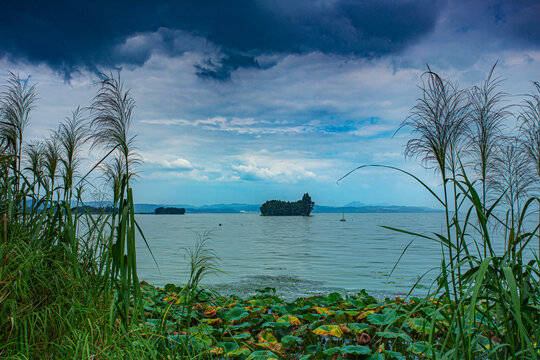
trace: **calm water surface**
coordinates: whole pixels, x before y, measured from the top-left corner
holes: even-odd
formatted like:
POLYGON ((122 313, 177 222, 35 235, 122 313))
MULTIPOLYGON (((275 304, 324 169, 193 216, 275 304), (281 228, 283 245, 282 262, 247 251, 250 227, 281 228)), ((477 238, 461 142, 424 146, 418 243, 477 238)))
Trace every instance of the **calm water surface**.
MULTIPOLYGON (((182 248, 193 245, 197 233, 210 232, 210 245, 220 257, 219 267, 224 273, 207 278, 205 283, 224 293, 234 292, 245 295, 265 286, 275 287, 283 296, 298 296, 336 290, 353 291, 364 289, 376 294, 389 295, 406 293, 422 274, 440 265, 440 246, 427 240, 417 239, 409 246, 393 273, 389 275, 405 248, 414 238, 379 227, 385 225, 416 231, 440 231, 444 219, 442 214, 346 214, 347 221, 341 223, 342 214, 315 214, 309 217, 263 217, 258 214, 187 214, 182 216, 166 215, 136 215, 150 245, 159 267, 154 262, 142 240, 138 239, 138 265, 140 278, 157 285, 185 283, 188 275, 187 262, 182 248)), ((422 281, 417 293, 424 293, 435 273, 422 281)))
POLYGON ((219 268, 224 273, 207 277, 205 284, 225 294, 249 295, 256 290, 267 286, 274 287, 280 295, 290 298, 331 291, 354 291, 365 289, 377 296, 388 296, 407 293, 424 273, 414 293, 418 295, 425 294, 438 270, 441 260, 441 248, 437 243, 388 230, 380 226, 385 225, 422 233, 441 232, 445 215, 441 213, 419 214, 345 214, 346 222, 340 222, 342 214, 315 214, 309 217, 263 217, 258 214, 200 214, 172 215, 136 215, 159 265, 159 270, 142 241, 138 239, 138 259, 139 277, 153 284, 162 286, 168 283, 180 284, 185 283, 189 274, 187 268, 188 262, 182 249, 193 245, 198 233, 210 232, 210 245, 220 257, 219 268), (410 241, 414 240, 409 246, 391 275, 392 270, 410 241))

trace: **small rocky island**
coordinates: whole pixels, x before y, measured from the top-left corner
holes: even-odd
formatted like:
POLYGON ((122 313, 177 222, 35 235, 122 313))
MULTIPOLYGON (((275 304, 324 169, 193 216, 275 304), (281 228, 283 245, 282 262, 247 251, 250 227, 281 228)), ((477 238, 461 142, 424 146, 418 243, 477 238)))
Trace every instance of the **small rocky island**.
POLYGON ((303 199, 293 202, 277 200, 273 200, 267 201, 260 207, 261 215, 266 216, 309 216, 315 204, 311 199, 308 193, 303 195, 303 199))
POLYGON ((165 207, 159 207, 155 209, 154 213, 157 215, 164 215, 162 214, 169 215, 181 215, 185 214, 185 208, 165 207))

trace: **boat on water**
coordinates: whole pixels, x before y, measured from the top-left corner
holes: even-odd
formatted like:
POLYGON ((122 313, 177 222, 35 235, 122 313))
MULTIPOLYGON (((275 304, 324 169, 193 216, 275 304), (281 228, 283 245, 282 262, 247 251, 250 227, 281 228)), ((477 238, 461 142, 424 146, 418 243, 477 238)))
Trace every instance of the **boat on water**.
POLYGON ((340 220, 341 222, 345 222, 346 220, 344 216, 344 214, 343 212, 342 217, 340 220))

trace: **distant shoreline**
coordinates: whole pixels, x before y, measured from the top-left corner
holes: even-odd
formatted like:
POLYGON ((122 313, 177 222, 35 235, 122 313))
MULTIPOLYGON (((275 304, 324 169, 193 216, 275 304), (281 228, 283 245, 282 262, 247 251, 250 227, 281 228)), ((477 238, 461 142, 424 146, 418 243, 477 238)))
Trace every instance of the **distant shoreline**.
MULTIPOLYGON (((154 214, 156 209, 160 208, 184 208, 186 215, 200 213, 230 213, 245 214, 255 213, 260 214, 260 204, 245 204, 241 203, 223 204, 216 204, 199 206, 195 206, 187 204, 159 204, 137 203, 133 205, 136 214, 154 214)), ((344 213, 348 214, 361 213, 443 213, 445 210, 421 206, 383 205, 339 206, 335 206, 315 205, 311 213, 316 214, 333 213, 340 214, 344 213)), ((104 208, 112 205, 108 202, 89 202, 84 205, 89 207, 104 208)))
MULTIPOLYGON (((311 213, 309 216, 313 216, 319 214, 383 214, 421 214, 440 213, 444 213, 444 211, 435 209, 431 211, 320 211, 311 213)), ((205 214, 235 214, 239 215, 254 214, 260 215, 260 212, 250 211, 203 211, 189 212, 187 209, 184 215, 205 214)), ((157 215, 153 212, 135 212, 135 214, 140 215, 157 215)))
MULTIPOLYGON (((240 203, 226 204, 216 204, 199 206, 195 206, 187 204, 148 204, 141 203, 133 205, 136 214, 154 214, 156 208, 163 207, 169 207, 184 208, 186 215, 197 213, 236 213, 240 214, 245 213, 260 213, 260 204, 244 204, 240 203)), ((341 206, 333 206, 315 205, 311 214, 326 213, 345 213, 349 214, 356 213, 439 213, 445 211, 428 207, 416 206, 384 205, 341 206)), ((109 204, 103 203, 97 204, 93 203, 89 203, 86 205, 95 206, 106 206, 109 204)))

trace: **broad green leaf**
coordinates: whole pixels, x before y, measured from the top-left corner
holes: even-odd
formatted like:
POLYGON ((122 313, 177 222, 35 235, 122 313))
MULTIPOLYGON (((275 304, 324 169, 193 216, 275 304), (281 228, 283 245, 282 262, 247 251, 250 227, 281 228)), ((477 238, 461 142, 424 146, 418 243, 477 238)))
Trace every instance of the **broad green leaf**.
POLYGON ((292 326, 292 324, 288 322, 266 322, 262 324, 263 329, 264 328, 281 329, 285 329, 291 326, 292 326))
POLYGON ((233 349, 226 354, 227 357, 232 358, 241 357, 245 357, 251 354, 251 350, 247 349, 249 348, 242 347, 242 348, 233 349))
POLYGON ((237 321, 242 320, 248 317, 249 315, 246 310, 242 307, 233 307, 233 308, 225 313, 225 319, 229 322, 237 321))
POLYGON ((396 311, 394 310, 389 310, 391 311, 386 311, 381 314, 374 313, 370 314, 367 315, 367 321, 374 325, 381 326, 385 325, 389 325, 397 321, 398 319, 398 315, 396 311))
POLYGON ((340 338, 343 334, 343 333, 340 327, 336 325, 323 325, 312 331, 316 334, 322 336, 330 336, 328 335, 334 336, 340 338))
POLYGON ((246 328, 251 326, 252 324, 249 322, 243 322, 243 323, 235 325, 228 325, 228 328, 235 330, 238 330, 246 328))
POLYGON ((219 342, 217 345, 217 347, 224 349, 224 352, 228 352, 238 348, 238 345, 234 342, 227 341, 223 342, 219 342))
POLYGON ((281 338, 281 343, 286 345, 290 345, 301 344, 303 341, 301 337, 286 335, 281 338))
POLYGON ((419 355, 423 355, 427 357, 432 357, 439 358, 438 356, 438 352, 437 352, 430 348, 429 343, 422 341, 413 344, 409 346, 407 350, 415 354, 419 355))
POLYGON ((322 315, 333 315, 334 313, 335 312, 325 307, 318 307, 316 306, 312 308, 318 313, 322 315))
POLYGON ((264 343, 278 343, 278 342, 275 336, 268 330, 263 330, 258 336, 259 342, 264 343))
POLYGON ((252 353, 248 356, 246 360, 269 360, 273 359, 277 360, 278 358, 279 357, 272 352, 267 350, 260 350, 252 353))
POLYGON ((431 325, 430 322, 422 318, 409 318, 407 321, 408 326, 413 330, 421 334, 429 334, 431 329, 431 325))
POLYGON ((237 334, 232 337, 235 339, 247 339, 251 338, 251 334, 249 332, 245 332, 243 333, 237 334))
POLYGON ((348 354, 357 355, 367 355, 371 354, 371 352, 370 348, 366 346, 356 345, 348 345, 346 346, 338 347, 334 347, 327 349, 322 352, 326 355, 335 355, 340 354, 344 355, 348 354))
POLYGON ((412 342, 412 338, 407 334, 404 332, 396 332, 387 331, 383 332, 377 332, 376 335, 382 338, 389 339, 393 339, 400 338, 406 341, 411 342, 412 342))
POLYGON ((326 355, 336 355, 341 353, 340 351, 340 347, 332 347, 330 348, 325 350, 322 352, 326 355))
POLYGON ((371 326, 367 324, 363 323, 349 323, 348 326, 352 333, 355 334, 359 334, 366 331, 367 330, 371 329, 371 326))
POLYGON ((327 305, 332 305, 336 303, 337 302, 342 302, 343 300, 343 299, 339 293, 330 293, 324 300, 323 298, 323 303, 327 305))
POLYGON ((295 316, 291 315, 284 315, 277 319, 277 322, 288 322, 292 324, 297 326, 301 325, 301 321, 295 316))
POLYGON ((406 357, 402 354, 396 351, 385 350, 385 352, 384 353, 388 355, 391 359, 392 358, 399 360, 406 360, 406 357))
POLYGON ((341 354, 366 355, 367 355, 371 354, 371 350, 368 346, 356 345, 349 345, 341 347, 341 354))

